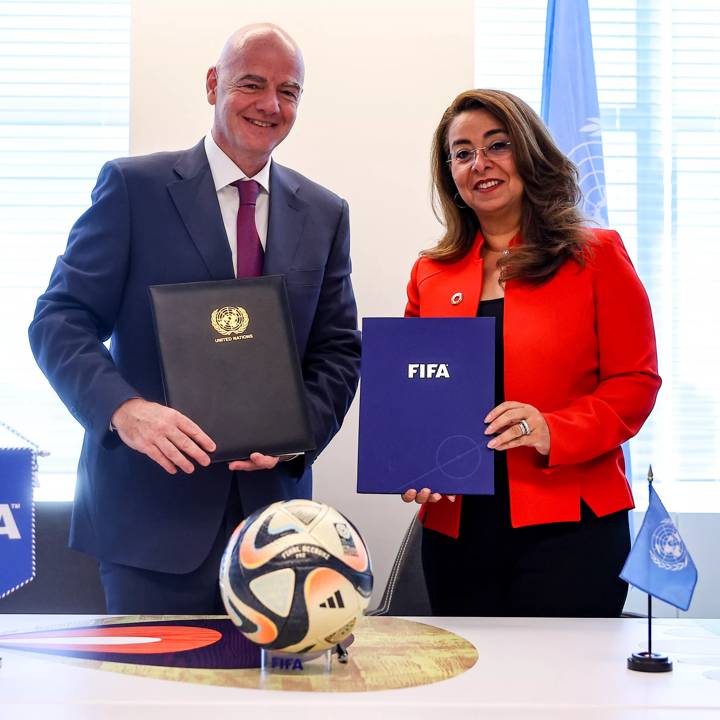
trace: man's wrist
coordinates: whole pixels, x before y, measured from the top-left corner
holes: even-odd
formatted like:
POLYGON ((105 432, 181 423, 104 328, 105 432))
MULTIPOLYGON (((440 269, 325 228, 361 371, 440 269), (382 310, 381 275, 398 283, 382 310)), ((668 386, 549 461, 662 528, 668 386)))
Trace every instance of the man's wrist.
POLYGON ((278 461, 281 462, 289 462, 301 456, 304 453, 294 453, 290 454, 286 454, 278 456, 278 461))
POLYGON ((123 401, 115 410, 111 415, 109 422, 109 432, 116 432, 118 428, 117 419, 118 421, 118 415, 124 406, 126 406, 128 402, 142 398, 139 396, 133 396, 123 401))

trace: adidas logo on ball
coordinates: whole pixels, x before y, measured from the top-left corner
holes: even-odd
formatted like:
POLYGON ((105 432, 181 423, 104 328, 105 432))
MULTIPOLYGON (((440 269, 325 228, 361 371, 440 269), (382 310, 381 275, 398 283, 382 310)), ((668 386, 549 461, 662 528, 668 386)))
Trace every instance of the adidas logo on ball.
POLYGON ((320 607, 327 608, 344 608, 345 606, 340 592, 339 590, 335 592, 334 596, 330 596, 326 601, 320 604, 320 607))

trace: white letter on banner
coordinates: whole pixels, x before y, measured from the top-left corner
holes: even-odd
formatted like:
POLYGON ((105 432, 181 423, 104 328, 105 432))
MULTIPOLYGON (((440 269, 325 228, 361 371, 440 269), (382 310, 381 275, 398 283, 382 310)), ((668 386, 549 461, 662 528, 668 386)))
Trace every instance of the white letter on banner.
POLYGON ((412 363, 408 364, 408 378, 413 378, 417 372, 419 365, 420 364, 415 363, 412 363))
POLYGON ((10 540, 19 540, 21 537, 11 509, 9 504, 0 504, 0 535, 7 535, 10 540))

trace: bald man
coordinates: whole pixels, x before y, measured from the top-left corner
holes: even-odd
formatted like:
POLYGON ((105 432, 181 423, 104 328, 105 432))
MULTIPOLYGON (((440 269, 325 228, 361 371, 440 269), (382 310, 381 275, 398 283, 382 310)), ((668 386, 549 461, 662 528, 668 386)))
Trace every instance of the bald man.
POLYGON ((348 207, 345 201, 294 171, 272 161, 271 154, 293 128, 303 89, 304 67, 301 51, 287 32, 272 24, 243 27, 230 37, 206 77, 207 100, 214 108, 212 131, 192 149, 110 161, 102 168, 89 207, 72 228, 65 253, 58 259, 45 293, 40 298, 28 333, 37 362, 64 403, 86 430, 79 466, 69 545, 98 558, 109 613, 223 613, 217 580, 220 558, 230 533, 242 518, 273 501, 311 497, 311 464, 339 429, 357 386, 360 353, 355 302, 350 277, 348 207), (209 464, 214 440, 191 419, 165 406, 148 294, 149 285, 232 279, 243 260, 235 247, 239 191, 234 182, 257 182, 255 224, 262 248, 262 273, 285 275, 317 451, 293 458, 279 458, 253 453, 248 460, 209 464))

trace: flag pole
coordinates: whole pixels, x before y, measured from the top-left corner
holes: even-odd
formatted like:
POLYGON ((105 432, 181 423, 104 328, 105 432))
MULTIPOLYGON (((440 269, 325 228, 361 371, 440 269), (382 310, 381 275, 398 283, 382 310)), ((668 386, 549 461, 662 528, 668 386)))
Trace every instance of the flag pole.
MULTIPOLYGON (((673 665, 667 655, 652 652, 652 595, 648 593, 648 606, 647 616, 648 638, 648 650, 633 654, 627 658, 627 667, 632 670, 644 672, 651 672, 655 673, 672 671, 673 665)), ((647 478, 648 484, 649 498, 654 477, 651 464, 649 466, 647 478)))
MULTIPOLYGON (((648 621, 648 654, 651 658, 653 654, 652 651, 652 595, 648 592, 648 609, 647 613, 648 621)), ((647 477, 648 487, 648 495, 650 498, 650 490, 654 477, 651 464, 649 464, 647 477)))

